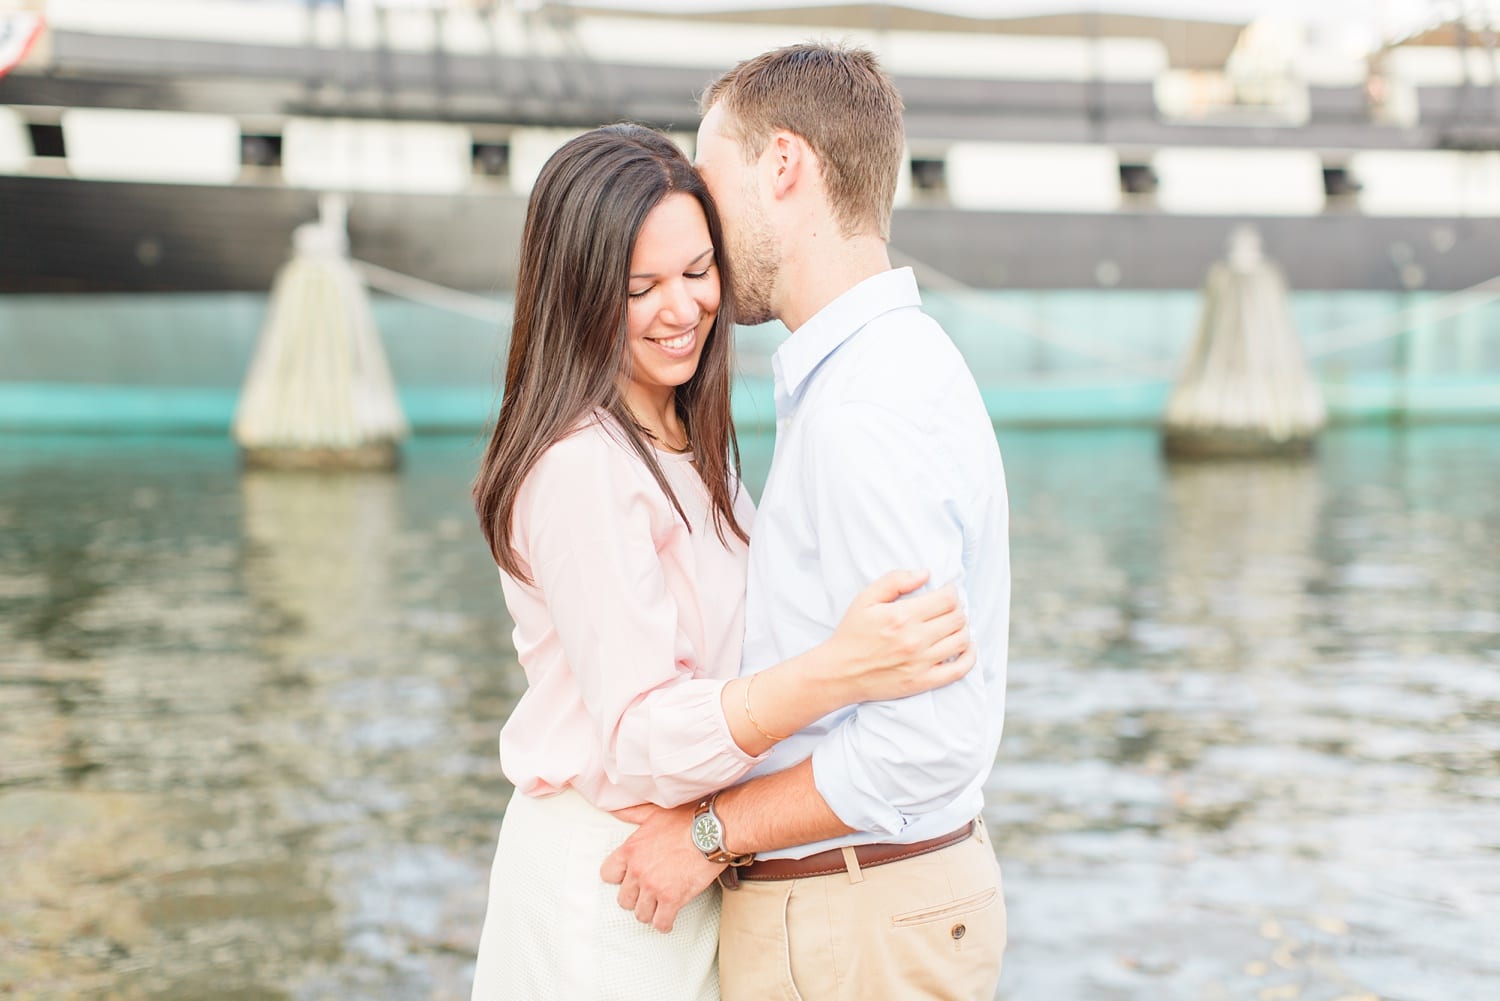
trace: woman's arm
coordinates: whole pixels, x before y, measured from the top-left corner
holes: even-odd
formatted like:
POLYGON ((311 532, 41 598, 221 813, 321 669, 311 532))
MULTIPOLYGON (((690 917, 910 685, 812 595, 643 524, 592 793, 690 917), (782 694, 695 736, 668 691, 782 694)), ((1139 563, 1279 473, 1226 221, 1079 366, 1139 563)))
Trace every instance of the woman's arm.
POLYGON ((658 487, 602 428, 587 428, 547 449, 518 492, 514 532, 546 619, 528 624, 538 643, 553 635, 561 663, 530 680, 533 687, 561 693, 554 705, 555 726, 537 728, 534 752, 545 758, 555 740, 588 786, 608 785, 597 805, 611 808, 628 803, 680 804, 742 779, 759 759, 738 747, 720 707, 724 678, 703 677, 702 651, 690 637, 692 610, 681 605, 689 596, 675 594, 654 539, 664 519, 674 518, 658 487))
POLYGON ((759 756, 783 739, 833 711, 860 702, 895 699, 943 686, 961 678, 976 662, 954 587, 898 601, 928 580, 926 572, 895 571, 880 578, 857 596, 833 636, 819 646, 759 673, 730 681, 721 692, 720 707, 736 745, 747 754, 759 756))

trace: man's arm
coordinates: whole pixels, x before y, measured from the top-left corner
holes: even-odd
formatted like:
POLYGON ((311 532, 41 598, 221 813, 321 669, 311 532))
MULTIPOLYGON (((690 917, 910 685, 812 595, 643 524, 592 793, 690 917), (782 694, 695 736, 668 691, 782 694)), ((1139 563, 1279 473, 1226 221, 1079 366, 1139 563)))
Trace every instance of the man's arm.
MULTIPOLYGON (((930 571, 930 586, 954 585, 967 609, 966 551, 983 544, 986 559, 1005 561, 1004 540, 984 537, 974 522, 987 490, 1004 488, 984 481, 984 457, 965 445, 948 407, 917 413, 908 405, 900 413, 875 402, 848 403, 821 414, 807 435, 807 504, 816 535, 820 576, 832 609, 848 601, 864 580, 886 565, 918 567, 930 571)), ((861 704, 815 745, 810 761, 814 784, 825 804, 849 829, 896 838, 917 818, 948 808, 988 768, 994 728, 986 674, 981 666, 952 684, 902 699, 861 704)), ((974 635, 976 647, 988 637, 974 635)))
POLYGON ((784 770, 757 778, 723 791, 716 800, 715 809, 724 824, 726 849, 735 854, 758 853, 825 840, 856 832, 839 818, 816 788, 811 758, 784 770))
MULTIPOLYGON (((626 842, 606 859, 600 870, 603 881, 622 886, 616 898, 622 908, 633 911, 638 919, 664 932, 670 931, 680 909, 711 884, 724 867, 708 862, 690 839, 695 805, 667 809, 646 805, 615 812, 621 818, 641 826, 626 842)), ((714 807, 725 827, 725 848, 739 855, 808 843, 853 833, 833 812, 816 789, 810 759, 796 765, 721 792, 714 807)))

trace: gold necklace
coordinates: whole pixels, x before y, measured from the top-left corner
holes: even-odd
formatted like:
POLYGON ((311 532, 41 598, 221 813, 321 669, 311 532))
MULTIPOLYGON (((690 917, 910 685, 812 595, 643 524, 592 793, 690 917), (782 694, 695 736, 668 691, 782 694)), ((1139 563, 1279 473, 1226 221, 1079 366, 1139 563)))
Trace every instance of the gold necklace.
POLYGON ((680 448, 676 448, 653 432, 635 413, 627 404, 626 409, 637 429, 643 433, 664 450, 672 454, 685 454, 691 451, 692 446, 690 429, 686 421, 679 416, 684 428, 684 445, 680 448))
POLYGON ((680 448, 675 447, 658 436, 642 424, 640 429, 664 450, 674 454, 685 454, 691 451, 692 444, 690 435, 684 424, 684 445, 680 448))

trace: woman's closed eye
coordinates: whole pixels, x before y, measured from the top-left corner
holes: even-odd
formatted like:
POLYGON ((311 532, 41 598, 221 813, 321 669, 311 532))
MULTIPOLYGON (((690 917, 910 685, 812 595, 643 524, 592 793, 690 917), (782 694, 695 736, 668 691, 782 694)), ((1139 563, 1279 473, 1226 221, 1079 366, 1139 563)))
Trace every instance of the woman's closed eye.
MULTIPOLYGON (((693 280, 703 280, 708 278, 712 272, 713 266, 711 263, 700 271, 694 272, 685 272, 683 277, 693 280)), ((627 297, 633 299, 640 299, 656 288, 655 284, 636 291, 627 291, 627 297)))

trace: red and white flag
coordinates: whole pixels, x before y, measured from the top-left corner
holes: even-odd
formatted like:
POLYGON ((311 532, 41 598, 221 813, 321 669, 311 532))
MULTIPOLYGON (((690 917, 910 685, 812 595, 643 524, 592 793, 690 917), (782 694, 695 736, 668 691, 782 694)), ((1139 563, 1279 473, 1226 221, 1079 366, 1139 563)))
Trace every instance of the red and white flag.
POLYGON ((0 11, 0 79, 24 59, 41 35, 44 27, 44 17, 37 13, 0 11))

